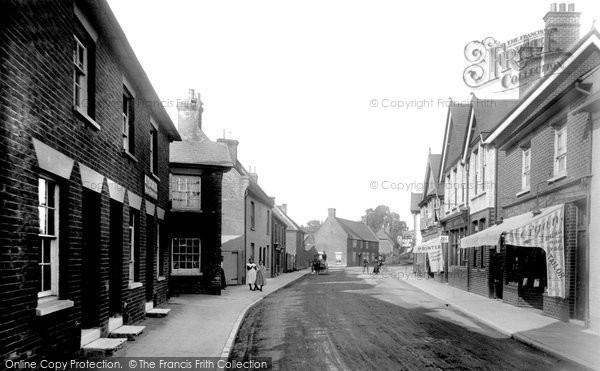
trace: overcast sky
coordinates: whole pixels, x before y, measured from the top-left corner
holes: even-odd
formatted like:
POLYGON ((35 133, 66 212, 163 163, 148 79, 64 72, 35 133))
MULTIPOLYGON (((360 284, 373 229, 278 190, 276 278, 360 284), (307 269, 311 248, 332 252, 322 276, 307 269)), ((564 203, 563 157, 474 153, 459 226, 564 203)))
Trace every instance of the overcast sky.
MULTIPOLYGON (((550 8, 550 1, 507 0, 483 3, 479 1, 288 1, 108 0, 141 63, 175 123, 177 99, 185 99, 189 87, 200 91, 204 103, 203 130, 215 141, 225 130, 240 141, 239 158, 245 167, 256 166, 260 186, 279 203, 287 203, 289 215, 301 225, 312 219, 324 220, 330 207, 337 208, 337 216, 358 220, 367 208, 386 204, 412 226, 409 208, 410 191, 422 188, 428 150, 438 154, 441 150, 448 97, 468 101, 471 90, 463 82, 463 72, 468 65, 463 52, 466 44, 490 36, 503 42, 543 28, 542 18, 550 8), (386 107, 397 101, 414 102, 407 108, 386 107), (429 102, 419 109, 415 104, 429 102)), ((576 10, 581 12, 581 36, 591 30, 593 18, 600 22, 600 0, 576 1, 576 10)), ((500 98, 498 85, 474 91, 480 98, 500 98)))

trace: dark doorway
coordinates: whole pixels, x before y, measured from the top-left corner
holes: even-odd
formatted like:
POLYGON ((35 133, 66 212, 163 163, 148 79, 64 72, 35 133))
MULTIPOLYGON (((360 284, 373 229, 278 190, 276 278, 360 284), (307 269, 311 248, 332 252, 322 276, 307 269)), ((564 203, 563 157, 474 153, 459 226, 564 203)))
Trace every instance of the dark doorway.
POLYGON ((110 205, 110 251, 109 255, 110 263, 110 281, 109 285, 110 315, 114 316, 121 313, 122 300, 123 268, 123 205, 117 201, 111 200, 110 205))
POLYGON ((580 320, 584 320, 586 310, 585 306, 587 294, 586 292, 587 288, 587 281, 586 277, 587 275, 585 268, 588 263, 586 259, 587 239, 586 230, 577 230, 576 273, 575 305, 575 319, 580 320))
POLYGON ((502 253, 499 253, 494 250, 490 250, 490 263, 489 270, 490 268, 489 282, 490 296, 491 298, 502 299, 503 297, 503 267, 504 261, 502 253))
POLYGON ((82 328, 90 328, 99 326, 99 274, 100 256, 99 252, 100 246, 99 242, 100 236, 100 213, 101 209, 100 200, 100 194, 84 188, 82 196, 82 215, 83 233, 82 256, 83 260, 82 271, 82 328))
POLYGON ((146 302, 153 301, 154 291, 155 263, 154 259, 155 255, 156 238, 155 233, 155 225, 154 218, 148 215, 147 214, 146 221, 146 287, 146 302))

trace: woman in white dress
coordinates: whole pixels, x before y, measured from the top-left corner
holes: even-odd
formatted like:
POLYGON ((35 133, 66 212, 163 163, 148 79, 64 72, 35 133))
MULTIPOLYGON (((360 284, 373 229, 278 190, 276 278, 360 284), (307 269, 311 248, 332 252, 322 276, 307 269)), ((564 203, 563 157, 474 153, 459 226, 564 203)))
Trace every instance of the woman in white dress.
POLYGON ((255 284, 256 280, 256 270, 257 268, 255 263, 254 263, 252 258, 251 257, 248 261, 247 267, 247 282, 249 285, 250 290, 254 291, 253 285, 255 284))

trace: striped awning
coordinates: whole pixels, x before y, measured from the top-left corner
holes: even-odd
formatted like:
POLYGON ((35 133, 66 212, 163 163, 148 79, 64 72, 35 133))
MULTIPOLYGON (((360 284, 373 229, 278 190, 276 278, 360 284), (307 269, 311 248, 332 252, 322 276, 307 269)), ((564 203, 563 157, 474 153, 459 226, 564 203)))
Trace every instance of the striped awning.
MULTIPOLYGON (((541 214, 534 215, 534 214, 530 212, 506 219, 500 224, 496 225, 474 234, 465 237, 460 240, 460 248, 467 248, 485 246, 497 246, 502 234, 520 235, 520 232, 516 234, 513 231, 526 229, 528 225, 533 225, 544 219, 563 206, 562 204, 541 209, 541 214)), ((516 238, 514 238, 508 243, 519 246, 523 244, 518 243, 516 238)))

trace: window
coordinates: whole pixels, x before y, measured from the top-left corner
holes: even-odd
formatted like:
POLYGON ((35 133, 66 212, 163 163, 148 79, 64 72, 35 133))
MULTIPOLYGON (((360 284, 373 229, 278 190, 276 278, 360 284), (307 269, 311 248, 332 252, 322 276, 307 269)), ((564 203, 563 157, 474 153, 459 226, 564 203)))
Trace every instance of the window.
POLYGON ((466 183, 465 180, 465 172, 463 167, 461 170, 461 182, 460 186, 461 190, 461 204, 464 204, 465 198, 466 183))
POLYGON ((50 180, 43 178, 38 178, 38 207, 40 227, 39 233, 40 241, 40 283, 38 297, 54 295, 58 296, 58 286, 59 272, 58 261, 59 257, 58 250, 58 236, 59 216, 58 211, 59 189, 57 184, 50 180))
POLYGON ((454 195, 453 200, 454 198, 454 205, 451 207, 456 207, 458 204, 458 197, 457 183, 456 185, 457 179, 457 171, 456 167, 453 171, 453 181, 454 179, 453 185, 453 189, 454 195))
POLYGON ((175 275, 200 275, 200 238, 173 238, 172 243, 172 273, 175 275))
POLYGON ((73 60, 74 65, 73 78, 74 87, 73 96, 73 103, 76 108, 82 112, 87 114, 87 98, 88 94, 87 90, 88 86, 88 62, 87 60, 88 56, 87 49, 77 36, 74 36, 75 42, 75 46, 73 60))
POLYGON ((255 228, 255 204, 252 200, 251 204, 251 208, 250 213, 251 211, 250 220, 250 228, 254 230, 255 228))
POLYGON ((474 183, 473 181, 474 187, 474 194, 477 195, 479 191, 478 183, 480 178, 479 175, 479 151, 475 151, 474 153, 473 151, 473 165, 474 183))
POLYGON ((529 190, 530 188, 530 181, 531 159, 531 148, 524 148, 522 151, 522 190, 529 190))
POLYGON ((158 175, 158 133, 157 128, 153 126, 150 132, 150 172, 155 175, 158 175))
POLYGON ((486 165, 487 167, 486 149, 482 146, 480 147, 479 156, 480 169, 481 189, 483 191, 485 191, 487 187, 486 186, 486 165))
POLYGON ((139 280, 138 257, 137 241, 138 231, 138 217, 137 213, 134 209, 130 208, 129 217, 129 249, 130 253, 129 268, 129 283, 136 282, 139 280))
POLYGON ((172 208, 177 209, 201 209, 201 177, 197 176, 172 175, 171 194, 172 208))
POLYGON ((357 248, 357 240, 352 240, 352 244, 353 248, 357 248))
POLYGON ((266 234, 269 235, 270 233, 270 210, 267 210, 267 217, 266 230, 266 234))
POLYGON ((133 96, 125 86, 123 86, 123 96, 122 119, 123 126, 122 124, 123 147, 125 151, 131 154, 134 154, 135 148, 135 138, 134 121, 133 96))
POLYGON ((479 255, 480 259, 480 264, 478 265, 482 268, 486 267, 485 266, 485 255, 484 257, 485 248, 486 247, 482 246, 478 248, 480 249, 479 255))
POLYGON ((567 148, 567 128, 565 124, 561 128, 557 128, 555 132, 555 150, 554 173, 555 177, 566 175, 567 148))

